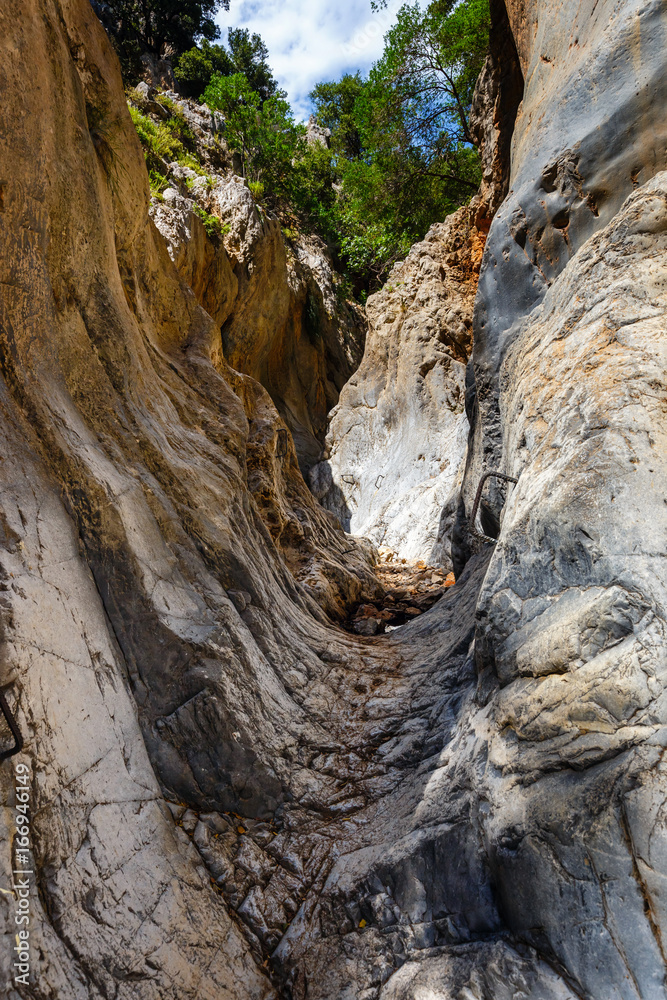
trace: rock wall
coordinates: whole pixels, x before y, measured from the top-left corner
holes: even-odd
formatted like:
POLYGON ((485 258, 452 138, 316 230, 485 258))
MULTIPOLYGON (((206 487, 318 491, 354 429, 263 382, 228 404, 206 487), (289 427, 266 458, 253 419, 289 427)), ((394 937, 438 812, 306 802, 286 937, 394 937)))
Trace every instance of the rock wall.
MULTIPOLYGON (((501 464, 503 428, 499 408, 499 375, 508 346, 513 343, 517 329, 589 237, 610 223, 628 196, 667 165, 665 157, 665 123, 661 111, 666 85, 662 48, 665 27, 660 3, 599 4, 591 0, 566 6, 555 18, 552 3, 509 3, 508 10, 526 86, 512 139, 511 191, 495 217, 489 235, 476 305, 474 366, 475 400, 469 405, 480 412, 470 439, 464 494, 467 513, 482 470, 501 464)), ((505 491, 491 487, 486 505, 489 524, 495 531, 505 491)), ((460 567, 470 549, 465 524, 462 518, 454 549, 463 548, 457 563, 460 567)))
POLYGON ((321 457, 327 426, 327 415, 338 401, 340 390, 361 362, 367 325, 361 306, 345 298, 342 281, 335 272, 326 246, 320 238, 294 231, 282 232, 279 221, 257 203, 245 181, 231 171, 213 131, 215 124, 207 110, 168 91, 167 97, 185 116, 196 139, 200 160, 207 166, 208 176, 202 177, 191 168, 174 163, 168 168, 171 183, 159 200, 154 198, 150 213, 167 244, 180 275, 190 285, 202 306, 222 329, 223 354, 231 366, 259 381, 267 390, 291 433, 302 472, 306 473, 321 457), (203 210, 221 220, 224 236, 209 238, 195 209, 203 210))
MULTIPOLYGON (((459 577, 431 610, 391 633, 373 638, 348 634, 330 620, 374 577, 363 553, 314 502, 300 475, 291 439, 264 387, 225 362, 220 328, 179 273, 151 219, 145 163, 126 109, 118 65, 87 0, 8 0, 0 8, 0 89, 3 94, 0 283, 0 528, 2 680, 25 738, 33 835, 32 982, 4 987, 10 1000, 256 998, 295 1000, 652 1000, 665 994, 665 736, 664 408, 667 200, 659 108, 665 15, 655 3, 552 5, 527 2, 520 22, 510 9, 526 79, 508 194, 491 225, 481 270, 467 399, 472 422, 463 504, 488 461, 519 478, 504 510, 489 496, 486 519, 497 518, 498 544, 471 543, 459 525, 459 577), (591 212, 586 180, 569 210, 592 225, 554 262, 549 287, 530 298, 544 246, 558 245, 560 215, 526 233, 524 278, 512 287, 521 239, 510 244, 507 211, 559 156, 551 126, 570 112, 574 138, 592 121, 589 151, 605 129, 621 128, 634 100, 633 149, 646 157, 635 190, 623 171, 623 145, 607 141, 590 160, 610 190, 591 212), (89 105, 113 122, 113 145, 90 127, 89 105), (579 54, 560 44, 574 25, 579 54)), ((2 983, 10 984, 15 940, 12 761, 1 764, 0 902, 2 983)))
MULTIPOLYGON (((307 683, 308 648, 298 637, 307 621, 317 634, 336 603, 377 587, 368 562, 313 500, 298 471, 293 444, 264 389, 224 361, 219 329, 179 277, 148 214, 149 199, 144 158, 127 111, 117 61, 87 0, 36 0, 1 8, 2 94, 13 95, 3 108, 2 255, 1 259, 3 683, 13 682, 11 698, 28 746, 35 855, 33 996, 226 996, 266 996, 271 989, 183 828, 176 826, 162 796, 169 787, 171 799, 262 815, 274 812, 287 793, 274 763, 305 741, 322 744, 318 724, 288 694, 307 683), (104 134, 89 131, 90 108, 102 109, 109 125, 104 134), (283 600, 288 614, 273 626, 266 614, 283 600), (250 748, 253 727, 269 741, 250 748)), ((10 763, 3 768, 3 985, 10 982, 15 928, 11 903, 12 775, 10 763)))
POLYGON ((323 461, 310 472, 311 489, 327 509, 335 513, 347 532, 368 537, 393 556, 451 568, 449 539, 461 483, 468 425, 464 410, 465 366, 471 349, 472 311, 483 238, 472 222, 476 208, 463 208, 443 222, 432 226, 424 241, 414 246, 406 260, 394 266, 383 289, 367 300, 369 328, 363 362, 342 391, 339 402, 332 412, 323 461))
POLYGON ((488 758, 503 774, 489 819, 489 838, 494 844, 501 896, 510 927, 556 956, 583 996, 659 997, 665 988, 664 939, 667 915, 659 886, 664 875, 665 826, 658 818, 667 800, 663 758, 667 735, 665 707, 665 577, 661 554, 667 532, 664 410, 657 403, 664 391, 667 266, 667 173, 661 172, 631 195, 609 224, 583 244, 519 331, 503 365, 501 404, 505 464, 520 481, 508 500, 499 540, 480 596, 476 654, 482 684, 497 690, 489 703, 497 729, 488 758))
POLYGON ((512 144, 511 189, 489 229, 476 303, 469 408, 472 423, 458 534, 460 566, 480 542, 471 541, 467 524, 480 473, 494 468, 519 478, 503 509, 504 491, 489 489, 482 524, 499 536, 478 601, 475 651, 480 695, 491 723, 484 825, 501 908, 508 926, 562 969, 576 997, 658 997, 665 989, 665 915, 658 886, 663 875, 661 810, 667 793, 662 766, 665 726, 662 636, 665 626, 664 570, 657 567, 665 526, 662 389, 665 366, 665 126, 660 114, 667 77, 662 46, 667 28, 664 6, 655 3, 583 4, 508 4, 526 85, 512 144))

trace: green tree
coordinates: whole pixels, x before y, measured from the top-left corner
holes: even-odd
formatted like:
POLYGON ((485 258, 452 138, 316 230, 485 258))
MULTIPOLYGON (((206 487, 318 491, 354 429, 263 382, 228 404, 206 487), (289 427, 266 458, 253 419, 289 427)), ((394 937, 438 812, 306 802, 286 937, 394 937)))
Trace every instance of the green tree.
POLYGON ((364 89, 364 82, 359 71, 354 74, 344 74, 338 82, 325 82, 317 84, 309 96, 314 106, 316 118, 319 124, 332 130, 332 146, 335 152, 340 152, 349 159, 359 158, 363 152, 358 118, 355 112, 355 106, 364 89))
MULTIPOLYGON (((392 151, 401 155, 411 148, 420 150, 424 162, 430 170, 437 162, 440 172, 456 165, 456 154, 460 146, 473 144, 468 118, 475 85, 487 50, 490 20, 488 0, 435 0, 423 12, 418 3, 404 6, 399 12, 396 25, 386 34, 384 54, 371 71, 368 84, 357 106, 366 138, 382 152, 392 151)), ((456 178, 456 169, 449 169, 449 173, 456 178)))
POLYGON ((288 200, 293 196, 297 173, 293 162, 304 154, 306 127, 294 122, 292 110, 281 91, 263 101, 258 93, 254 91, 243 73, 237 73, 230 76, 214 75, 205 91, 204 98, 210 108, 221 112, 225 120, 225 140, 229 148, 241 154, 243 176, 254 182, 261 182, 268 197, 274 200, 288 200))
POLYGON ((229 9, 229 0, 94 0, 93 6, 112 37, 119 52, 124 73, 129 80, 136 79, 139 66, 139 57, 146 52, 159 56, 168 51, 179 54, 189 49, 200 39, 214 40, 220 33, 213 17, 220 8, 229 9))
POLYGON ((268 50, 260 35, 255 33, 251 35, 247 29, 230 29, 228 31, 228 43, 231 59, 235 72, 240 72, 244 74, 252 90, 259 94, 261 100, 264 101, 278 93, 278 85, 268 64, 268 50))
POLYGON ((422 238, 430 225, 463 204, 477 188, 480 180, 479 155, 472 142, 468 121, 474 87, 488 47, 489 15, 488 0, 435 0, 423 11, 418 3, 405 5, 398 13, 396 24, 386 33, 384 53, 365 80, 348 74, 338 82, 317 84, 311 95, 319 122, 332 129, 332 153, 342 186, 338 204, 339 246, 356 285, 379 283, 396 259, 404 255, 411 244, 422 238))
POLYGON ((236 71, 231 58, 224 46, 210 43, 204 38, 199 47, 196 46, 183 53, 174 65, 174 73, 178 81, 182 92, 187 96, 198 99, 203 93, 215 72, 226 76, 231 75, 236 71))
POLYGON ((247 29, 228 29, 228 51, 223 45, 212 45, 204 39, 199 47, 194 47, 182 55, 176 63, 174 71, 184 93, 188 96, 199 98, 203 93, 216 72, 226 77, 242 72, 253 90, 257 93, 263 101, 277 93, 277 83, 268 64, 268 50, 260 35, 256 34, 251 35, 247 29))

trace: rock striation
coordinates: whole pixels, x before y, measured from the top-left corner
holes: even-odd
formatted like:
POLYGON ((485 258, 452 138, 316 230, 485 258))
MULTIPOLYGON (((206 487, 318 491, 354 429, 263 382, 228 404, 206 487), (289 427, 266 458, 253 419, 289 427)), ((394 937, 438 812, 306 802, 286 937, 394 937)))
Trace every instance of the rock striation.
POLYGON ((231 366, 257 380, 266 388, 292 436, 303 474, 320 459, 327 427, 327 414, 338 401, 340 390, 358 366, 363 353, 366 325, 361 307, 345 298, 342 282, 334 270, 326 245, 316 236, 281 229, 280 222, 257 203, 245 181, 233 173, 220 140, 225 127, 206 109, 169 91, 165 96, 183 114, 197 141, 197 151, 208 172, 204 177, 191 168, 174 162, 169 168, 170 187, 151 205, 151 216, 168 244, 170 254, 182 278, 190 285, 202 306, 222 329, 223 353, 231 366), (220 221, 223 235, 209 237, 198 215, 202 210, 220 221))
MULTIPOLYGON (((293 440, 268 391, 225 360, 225 327, 203 308, 202 253, 214 278, 208 306, 223 311, 249 278, 234 264, 217 268, 193 222, 182 255, 149 217, 149 189, 142 153, 127 112, 118 63, 87 0, 8 0, 0 7, 0 590, 3 683, 26 742, 20 760, 30 769, 32 984, 13 984, 14 781, 11 761, 0 766, 0 964, 10 1000, 656 1000, 665 994, 666 936, 664 314, 667 312, 667 173, 659 117, 665 12, 654 0, 553 6, 545 0, 508 6, 526 87, 518 114, 508 192, 492 221, 480 270, 465 398, 470 432, 453 554, 458 578, 428 612, 384 636, 351 635, 334 623, 376 581, 366 550, 314 502, 299 471, 293 440), (466 530, 471 494, 482 469, 500 468, 519 480, 503 507, 501 494, 486 494, 481 525, 498 535, 496 545, 481 542, 466 530), (91 127, 103 111, 114 135, 91 127), (559 227, 564 202, 572 229, 559 227)), ((426 350, 435 352, 440 240, 410 260, 425 260, 426 350)), ((488 133, 506 150, 509 112, 488 133)))

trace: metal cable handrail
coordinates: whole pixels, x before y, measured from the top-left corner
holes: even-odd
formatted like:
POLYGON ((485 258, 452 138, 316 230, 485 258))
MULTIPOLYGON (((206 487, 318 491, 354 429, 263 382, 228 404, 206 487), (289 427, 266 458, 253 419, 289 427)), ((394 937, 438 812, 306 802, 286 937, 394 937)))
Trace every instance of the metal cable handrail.
POLYGON ((497 539, 477 531, 475 525, 478 510, 481 499, 483 487, 487 479, 493 477, 502 479, 515 484, 519 481, 517 478, 495 471, 491 471, 484 474, 480 480, 476 494, 469 523, 469 528, 472 535, 478 538, 495 543, 497 539))

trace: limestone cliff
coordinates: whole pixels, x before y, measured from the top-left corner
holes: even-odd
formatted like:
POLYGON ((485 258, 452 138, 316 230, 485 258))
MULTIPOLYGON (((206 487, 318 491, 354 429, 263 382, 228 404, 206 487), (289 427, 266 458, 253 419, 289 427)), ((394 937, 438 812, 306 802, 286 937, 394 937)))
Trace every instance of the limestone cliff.
POLYGON ((340 400, 332 412, 324 461, 310 470, 311 489, 349 532, 370 538, 390 555, 451 567, 449 541, 462 475, 468 426, 464 410, 465 370, 472 342, 472 313, 483 238, 470 219, 475 209, 464 208, 430 229, 424 241, 414 246, 406 260, 394 266, 383 289, 368 299, 369 330, 362 364, 343 389, 340 400))
MULTIPOLYGON (((282 231, 279 220, 257 204, 246 182, 232 171, 232 160, 215 130, 216 122, 206 108, 168 91, 162 97, 184 117, 195 139, 197 154, 206 171, 205 176, 174 161, 168 168, 169 187, 152 203, 151 214, 181 275, 194 291, 199 302, 221 328, 224 355, 231 366, 259 381, 267 390, 292 436, 303 474, 321 457, 329 411, 337 404, 340 391, 362 360, 366 323, 360 305, 345 298, 343 281, 335 272, 326 246, 320 238, 293 230, 282 231), (222 237, 210 239, 197 213, 202 211, 221 221, 222 237)), ((148 101, 143 109, 165 115, 164 105, 148 101)))
MULTIPOLYGON (((665 991, 665 316, 667 302, 664 7, 653 0, 508 5, 526 90, 516 120, 508 192, 490 224, 473 317, 474 351, 465 382, 470 430, 454 553, 458 583, 427 614, 376 638, 351 635, 331 621, 355 593, 376 584, 361 547, 338 529, 304 486, 290 434, 265 388, 224 356, 225 322, 202 309, 198 254, 187 263, 149 219, 148 175, 126 105, 116 58, 87 0, 6 0, 0 7, 0 492, 3 681, 25 739, 21 760, 30 769, 32 985, 11 985, 14 899, 13 762, 0 765, 0 948, 4 992, 13 1000, 657 1000, 665 991), (465 520, 482 470, 499 469, 519 479, 504 506, 492 489, 485 497, 482 524, 499 535, 495 546, 470 535, 465 520)), ((206 308, 219 309, 249 278, 220 257, 206 308)), ((497 116, 487 131, 506 150, 512 103, 499 79, 486 79, 497 116)), ((425 319, 424 344, 436 354, 442 302, 425 319)), ((427 262, 426 292, 440 262, 441 241, 413 254, 427 262)), ((488 72, 517 83, 496 51, 488 72)), ((442 334, 457 365, 464 362, 447 327, 442 334)), ((395 302, 389 289, 377 299, 378 317, 395 302)))

